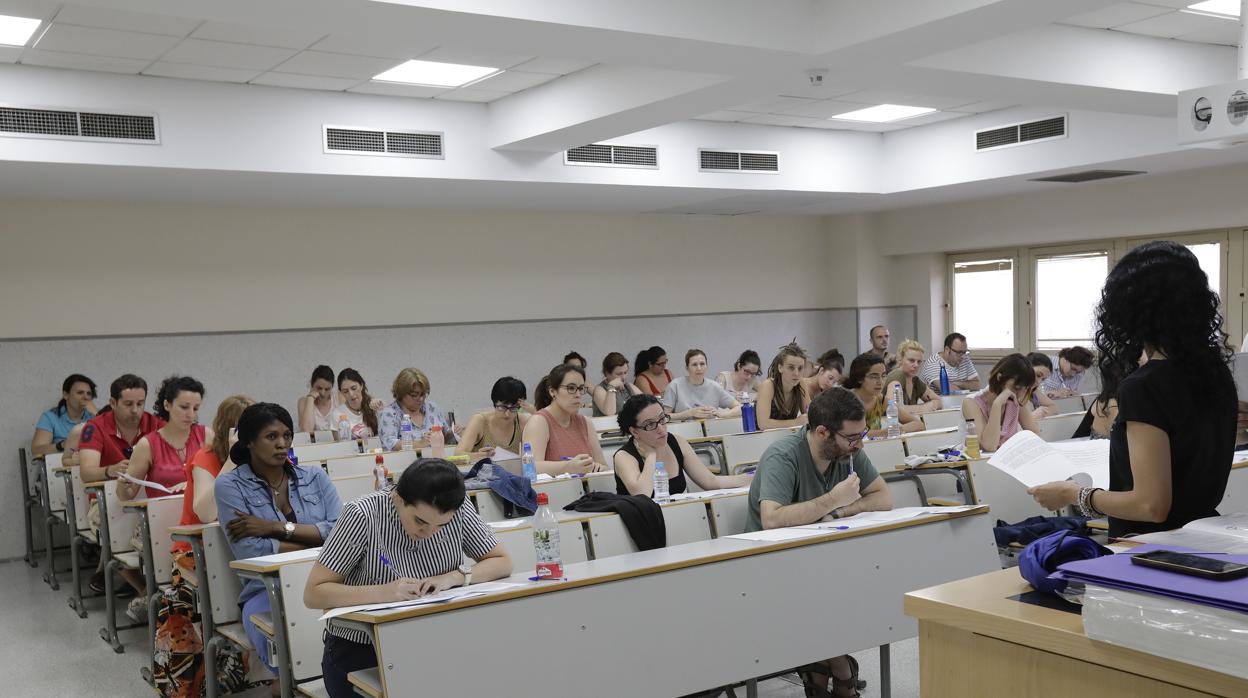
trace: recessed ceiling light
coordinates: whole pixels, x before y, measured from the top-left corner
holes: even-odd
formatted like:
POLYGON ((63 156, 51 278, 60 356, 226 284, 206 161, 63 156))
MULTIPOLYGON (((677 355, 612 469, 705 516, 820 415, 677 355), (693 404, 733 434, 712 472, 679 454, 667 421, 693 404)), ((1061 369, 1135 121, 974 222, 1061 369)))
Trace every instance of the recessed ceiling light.
POLYGON ((831 119, 840 120, 881 123, 897 121, 935 112, 934 108, 887 104, 882 104, 876 106, 839 114, 831 117, 831 119))
POLYGON ((0 45, 24 46, 41 24, 43 20, 3 15, 0 15, 0 45))
POLYGON ((417 60, 410 60, 373 77, 373 81, 380 81, 453 88, 463 86, 501 72, 498 68, 417 60))
POLYGON ((1198 14, 1227 19, 1237 19, 1240 14, 1240 0, 1205 0, 1205 1, 1192 4, 1182 11, 1192 14, 1198 14))

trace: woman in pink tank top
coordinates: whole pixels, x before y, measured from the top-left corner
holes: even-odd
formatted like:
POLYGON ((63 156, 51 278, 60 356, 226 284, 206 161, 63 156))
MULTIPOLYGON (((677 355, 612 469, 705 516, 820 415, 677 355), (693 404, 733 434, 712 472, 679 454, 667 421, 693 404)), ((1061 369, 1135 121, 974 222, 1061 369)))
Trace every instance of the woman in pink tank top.
POLYGON ((1021 354, 1015 353, 1002 358, 991 370, 987 388, 972 399, 963 402, 963 413, 966 420, 975 422, 982 450, 995 451, 1011 437, 1023 428, 1039 434, 1039 427, 1029 409, 1020 408, 1021 405, 1027 405, 1036 386, 1035 374, 1027 358, 1021 354))
MULTIPOLYGON (((186 463, 202 446, 210 432, 197 422, 204 390, 202 384, 193 378, 173 376, 163 382, 156 398, 155 412, 167 421, 164 426, 139 440, 131 453, 127 473, 138 479, 158 483, 175 492, 182 492, 186 486, 186 463)), ((141 494, 138 486, 122 480, 118 487, 119 499, 167 497, 167 493, 147 486, 141 494)))
POLYGON ((530 445, 537 460, 537 471, 554 476, 566 473, 579 474, 608 470, 596 433, 589 421, 579 411, 582 396, 587 389, 585 373, 577 366, 564 364, 554 368, 549 375, 543 378, 535 390, 535 400, 539 409, 536 418, 530 419, 523 429, 523 442, 530 445))

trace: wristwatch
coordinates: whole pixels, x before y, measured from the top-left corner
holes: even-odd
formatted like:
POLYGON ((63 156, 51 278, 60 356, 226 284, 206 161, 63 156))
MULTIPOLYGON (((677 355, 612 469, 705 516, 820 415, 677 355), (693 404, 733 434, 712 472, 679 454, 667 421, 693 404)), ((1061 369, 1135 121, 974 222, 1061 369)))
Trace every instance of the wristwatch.
POLYGON ((286 521, 283 527, 284 534, 284 538, 288 541, 292 539, 295 531, 296 526, 294 522, 286 521))
POLYGON ((464 579, 463 586, 468 586, 471 584, 472 572, 472 566, 464 564, 459 567, 459 571, 464 575, 464 579))

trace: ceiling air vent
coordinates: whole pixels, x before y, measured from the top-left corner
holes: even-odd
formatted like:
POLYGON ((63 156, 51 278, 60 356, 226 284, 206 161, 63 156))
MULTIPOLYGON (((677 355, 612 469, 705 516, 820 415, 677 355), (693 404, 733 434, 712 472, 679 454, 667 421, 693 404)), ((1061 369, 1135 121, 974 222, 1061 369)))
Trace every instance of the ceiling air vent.
POLYGON ((980 151, 1057 139, 1066 137, 1067 133, 1066 115, 1034 121, 1014 124, 975 132, 976 150, 980 151))
POLYGON ((565 152, 565 165, 579 165, 654 169, 658 169, 657 146, 618 145, 598 143, 572 148, 565 152))
POLYGON ((159 144, 158 126, 155 115, 93 112, 13 107, 0 107, 0 136, 44 138, 152 144, 159 144))
POLYGON ((382 130, 334 126, 323 126, 324 152, 334 154, 358 154, 431 159, 444 159, 443 134, 435 132, 382 130))
POLYGON ((711 149, 699 149, 699 163, 700 171, 709 172, 739 172, 762 173, 775 173, 779 172, 778 159, 778 153, 761 151, 731 151, 711 149))
POLYGON ((1093 169, 1085 171, 1032 179, 1028 181, 1043 182, 1072 183, 1078 183, 1144 174, 1146 171, 1109 170, 1093 169))

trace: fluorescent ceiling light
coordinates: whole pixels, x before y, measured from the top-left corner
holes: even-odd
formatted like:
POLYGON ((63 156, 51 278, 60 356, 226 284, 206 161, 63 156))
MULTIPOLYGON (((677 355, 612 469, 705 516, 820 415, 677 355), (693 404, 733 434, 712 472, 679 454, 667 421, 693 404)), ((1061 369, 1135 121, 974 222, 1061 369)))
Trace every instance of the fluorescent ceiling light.
POLYGON ((456 64, 417 60, 410 60, 373 77, 373 80, 380 81, 453 88, 462 86, 501 72, 498 68, 491 67, 456 64))
POLYGON ((1189 5, 1182 11, 1194 14, 1198 14, 1228 19, 1239 18, 1241 6, 1240 0, 1206 0, 1204 1, 1189 5))
POLYGON ((882 104, 876 106, 839 114, 831 117, 830 119, 878 123, 883 123, 897 121, 935 112, 937 110, 932 108, 887 104, 882 104))
POLYGON ((3 15, 0 15, 0 45, 24 46, 41 24, 43 20, 3 15))

